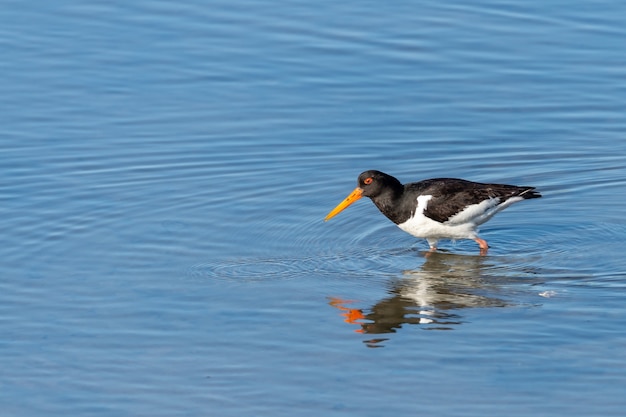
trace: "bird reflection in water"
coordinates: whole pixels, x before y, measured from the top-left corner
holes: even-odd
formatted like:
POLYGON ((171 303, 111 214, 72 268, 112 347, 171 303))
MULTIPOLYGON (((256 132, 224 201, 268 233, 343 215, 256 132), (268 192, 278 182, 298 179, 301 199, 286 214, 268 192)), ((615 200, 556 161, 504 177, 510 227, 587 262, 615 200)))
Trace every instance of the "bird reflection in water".
MULTIPOLYGON (((418 270, 403 271, 402 276, 390 281, 389 296, 379 301, 367 309, 354 308, 355 301, 330 296, 330 305, 340 310, 345 322, 357 327, 356 332, 367 334, 383 334, 394 333, 405 324, 420 325, 429 330, 451 330, 463 323, 462 309, 480 307, 504 307, 510 304, 492 294, 499 291, 497 268, 487 257, 460 255, 439 252, 426 253, 425 261, 418 270)), ((389 339, 384 337, 364 341, 368 347, 381 347, 383 342, 389 339)))

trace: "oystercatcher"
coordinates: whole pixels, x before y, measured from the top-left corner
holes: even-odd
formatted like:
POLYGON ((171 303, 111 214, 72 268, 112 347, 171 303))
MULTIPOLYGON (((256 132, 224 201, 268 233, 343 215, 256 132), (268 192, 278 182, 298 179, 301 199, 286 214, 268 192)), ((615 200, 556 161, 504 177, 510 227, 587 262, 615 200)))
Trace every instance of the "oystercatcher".
POLYGON ((542 197, 535 191, 535 187, 480 183, 454 178, 438 178, 403 184, 393 176, 373 169, 360 174, 358 178, 358 186, 324 218, 325 222, 333 217, 363 196, 369 197, 382 213, 404 231, 416 237, 426 239, 432 251, 436 250, 438 241, 442 239, 471 239, 478 243, 482 255, 489 247, 486 241, 478 237, 477 227, 490 219, 498 212, 519 201, 542 197))

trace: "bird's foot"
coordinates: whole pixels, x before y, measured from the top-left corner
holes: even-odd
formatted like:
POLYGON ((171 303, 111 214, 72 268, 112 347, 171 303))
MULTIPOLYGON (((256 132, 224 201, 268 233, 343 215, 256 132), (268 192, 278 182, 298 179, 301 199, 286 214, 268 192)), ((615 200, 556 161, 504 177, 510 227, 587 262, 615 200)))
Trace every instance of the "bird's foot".
POLYGON ((432 254, 437 252, 437 247, 435 246, 430 246, 429 250, 427 252, 426 251, 424 255, 427 259, 432 254))

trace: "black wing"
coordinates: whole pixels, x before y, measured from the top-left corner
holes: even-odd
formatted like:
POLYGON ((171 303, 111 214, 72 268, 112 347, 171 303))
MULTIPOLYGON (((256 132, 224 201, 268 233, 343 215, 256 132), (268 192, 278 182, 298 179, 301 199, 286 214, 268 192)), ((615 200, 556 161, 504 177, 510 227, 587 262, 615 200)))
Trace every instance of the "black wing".
POLYGON ((526 199, 542 197, 531 187, 523 187, 501 184, 490 184, 478 183, 460 179, 448 178, 438 178, 405 185, 405 190, 418 195, 432 195, 424 212, 427 217, 439 222, 444 222, 470 205, 477 204, 492 198, 498 199, 497 204, 501 204, 511 197, 519 196, 526 199))

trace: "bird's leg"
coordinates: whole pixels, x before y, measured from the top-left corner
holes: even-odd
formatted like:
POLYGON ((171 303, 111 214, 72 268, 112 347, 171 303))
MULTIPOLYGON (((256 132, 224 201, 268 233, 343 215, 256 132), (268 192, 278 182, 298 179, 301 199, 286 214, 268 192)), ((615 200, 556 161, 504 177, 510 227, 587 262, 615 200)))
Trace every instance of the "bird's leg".
POLYGON ((482 255, 486 255, 487 251, 488 251, 489 247, 488 243, 484 240, 477 237, 473 240, 479 245, 480 249, 480 254, 482 255))
POLYGON ((438 240, 434 239, 427 239, 428 245, 429 243, 429 248, 428 252, 425 252, 425 258, 427 258, 432 255, 432 254, 437 252, 437 244, 438 240))

